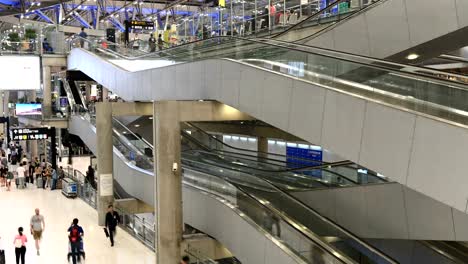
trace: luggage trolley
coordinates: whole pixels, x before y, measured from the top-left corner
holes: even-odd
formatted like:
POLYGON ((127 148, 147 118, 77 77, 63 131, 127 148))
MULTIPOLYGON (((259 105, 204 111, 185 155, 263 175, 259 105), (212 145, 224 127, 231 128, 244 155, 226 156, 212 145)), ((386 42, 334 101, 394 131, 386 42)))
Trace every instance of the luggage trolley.
POLYGON ((67 197, 73 197, 71 198, 77 197, 78 193, 78 187, 76 182, 71 179, 67 178, 64 178, 62 181, 62 194, 66 196, 67 197))

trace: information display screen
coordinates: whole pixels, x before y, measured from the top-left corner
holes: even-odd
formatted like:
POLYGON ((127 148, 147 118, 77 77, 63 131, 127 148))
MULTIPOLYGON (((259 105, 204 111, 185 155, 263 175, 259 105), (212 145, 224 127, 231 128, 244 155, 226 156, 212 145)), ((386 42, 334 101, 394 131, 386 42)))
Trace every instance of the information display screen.
POLYGON ((28 115, 41 115, 42 113, 42 105, 40 104, 16 104, 16 110, 15 112, 17 116, 28 115))
POLYGON ((132 29, 149 30, 154 30, 154 22, 150 21, 139 21, 133 20, 131 21, 130 22, 130 28, 132 29))
POLYGON ((11 138, 14 140, 19 140, 17 141, 26 140, 34 140, 47 139, 49 136, 49 131, 51 131, 47 128, 14 128, 10 130, 11 132, 11 138))

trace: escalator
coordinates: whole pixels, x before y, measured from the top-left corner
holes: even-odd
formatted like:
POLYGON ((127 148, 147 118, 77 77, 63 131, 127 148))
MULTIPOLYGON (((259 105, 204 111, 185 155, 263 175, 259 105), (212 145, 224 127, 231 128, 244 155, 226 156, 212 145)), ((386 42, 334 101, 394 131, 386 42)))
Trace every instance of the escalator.
MULTIPOLYGON (((166 53, 169 64, 155 68, 149 68, 144 71, 124 71, 112 65, 127 62, 121 58, 109 59, 111 53, 101 49, 96 49, 94 55, 81 50, 73 50, 69 66, 81 70, 97 81, 115 91, 126 100, 187 100, 210 99, 228 103, 248 113, 261 116, 264 121, 271 123, 293 134, 300 133, 293 127, 284 126, 278 119, 279 115, 260 114, 240 99, 234 100, 222 92, 217 94, 212 89, 239 89, 244 84, 255 84, 247 87, 254 89, 263 86, 250 75, 246 83, 239 81, 237 87, 233 85, 233 74, 254 71, 254 76, 260 74, 273 78, 273 82, 268 82, 269 88, 277 92, 287 88, 286 80, 292 77, 303 80, 309 84, 313 83, 331 90, 335 93, 339 91, 344 94, 341 102, 344 103, 347 95, 354 94, 365 100, 372 99, 372 103, 381 102, 385 105, 402 106, 420 119, 425 117, 416 116, 420 113, 431 114, 440 116, 447 107, 463 107, 442 99, 455 91, 461 93, 457 99, 461 99, 465 94, 463 89, 457 89, 457 83, 446 82, 427 76, 395 70, 395 66, 402 66, 383 62, 365 63, 368 58, 357 58, 348 54, 340 54, 330 51, 311 52, 311 48, 293 44, 282 45, 268 41, 254 41, 240 40, 238 52, 221 57, 223 50, 219 49, 219 55, 206 56, 200 50, 207 47, 202 45, 182 50, 180 55, 173 49, 171 54, 166 53), (362 84, 344 79, 343 73, 358 67, 366 67, 371 72, 382 72, 388 74, 397 80, 403 80, 412 83, 395 82, 400 84, 401 92, 397 89, 391 90, 381 83, 362 84), (303 71, 295 65, 290 65, 288 59, 300 59, 302 53, 302 58, 316 55, 318 64, 304 64, 303 71), (217 80, 216 63, 229 70, 217 80), (154 74, 160 78, 161 87, 153 85, 147 78, 154 74), (412 90, 418 88, 418 82, 422 88, 432 87, 431 92, 440 96, 428 96, 426 89, 412 90), (127 88, 132 84, 138 84, 138 94, 127 88), (96 65, 102 63, 103 72, 95 73, 96 65), (203 78, 204 90, 196 82, 203 78), (189 69, 189 74, 181 74, 175 78, 175 73, 182 73, 189 69), (83 58, 74 58, 74 52, 81 54, 83 58), (449 92, 436 94, 441 88, 449 92), (430 112, 431 108, 438 108, 438 112, 430 112), (225 61, 235 61, 239 64, 230 64, 225 61), (89 64, 93 65, 93 71, 90 70, 89 64), (176 83, 168 82, 176 78, 176 83), (187 91, 187 86, 194 90, 187 91), (205 79, 200 76, 211 76, 205 79), (281 73, 276 75, 270 72, 281 73)), ((204 175, 213 175, 217 169, 218 177, 227 178, 218 174, 230 170, 230 184, 248 193, 252 187, 239 184, 247 179, 255 188, 254 199, 269 201, 271 190, 279 191, 263 177, 251 178, 253 174, 233 170, 229 165, 219 169, 219 159, 207 164, 207 154, 190 156, 184 159, 190 161, 191 167, 203 167, 204 171, 199 172, 204 175), (202 173, 212 167, 208 174, 202 173)), ((263 102, 263 109, 269 106, 270 101, 261 98, 263 102)), ((321 142, 319 140, 307 137, 303 137, 311 142, 321 142)), ((350 156, 351 160, 357 160, 345 150, 343 156, 350 156)), ((162 60, 161 57, 147 57, 148 60, 162 60)), ((386 153, 376 153, 374 158, 378 159, 386 153)), ((454 111, 447 115, 442 118, 453 118, 454 111)), ((278 104, 276 99, 272 106, 278 108, 278 104)), ((255 105, 256 100, 250 100, 249 104, 255 105)), ((212 39, 206 43, 213 46, 212 39)), ((348 144, 344 141, 338 141, 339 144, 348 144)), ((296 105, 304 108, 305 103, 296 105)), ((393 173, 383 173, 389 177, 393 173)), ((287 201, 291 198, 287 196, 283 201, 287 201)), ((225 38, 220 38, 221 44, 225 38)), ((442 120, 437 120, 443 124, 442 120)))

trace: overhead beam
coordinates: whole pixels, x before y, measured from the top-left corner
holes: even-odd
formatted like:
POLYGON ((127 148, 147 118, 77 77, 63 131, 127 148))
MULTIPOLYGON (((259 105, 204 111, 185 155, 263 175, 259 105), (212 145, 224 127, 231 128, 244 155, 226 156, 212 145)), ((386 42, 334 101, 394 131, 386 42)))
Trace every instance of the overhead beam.
POLYGON ((56 23, 49 17, 40 10, 35 10, 35 13, 42 19, 49 23, 54 24, 56 23))

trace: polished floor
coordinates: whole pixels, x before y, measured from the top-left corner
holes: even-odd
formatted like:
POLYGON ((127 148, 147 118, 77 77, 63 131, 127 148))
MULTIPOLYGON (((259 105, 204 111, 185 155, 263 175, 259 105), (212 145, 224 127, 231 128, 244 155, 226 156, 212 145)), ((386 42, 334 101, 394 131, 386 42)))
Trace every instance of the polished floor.
POLYGON ((73 218, 79 218, 80 224, 84 229, 85 234, 84 239, 85 249, 87 256, 85 264, 97 264, 110 263, 121 264, 136 263, 140 264, 155 263, 155 254, 150 250, 122 230, 117 235, 115 247, 111 248, 110 243, 106 238, 102 228, 97 225, 97 212, 92 208, 79 199, 68 199, 61 194, 60 190, 55 191, 36 189, 33 185, 24 190, 16 190, 15 186, 10 193, 4 187, 0 187, 0 200, 2 204, 0 216, 0 248, 6 249, 6 263, 15 263, 13 240, 18 227, 21 226, 25 228, 28 240, 26 258, 26 264, 57 264, 68 263, 66 257, 68 246, 67 230, 73 218), (39 208, 45 217, 46 227, 41 247, 41 255, 37 257, 32 237, 29 233, 29 221, 35 208, 39 208))

